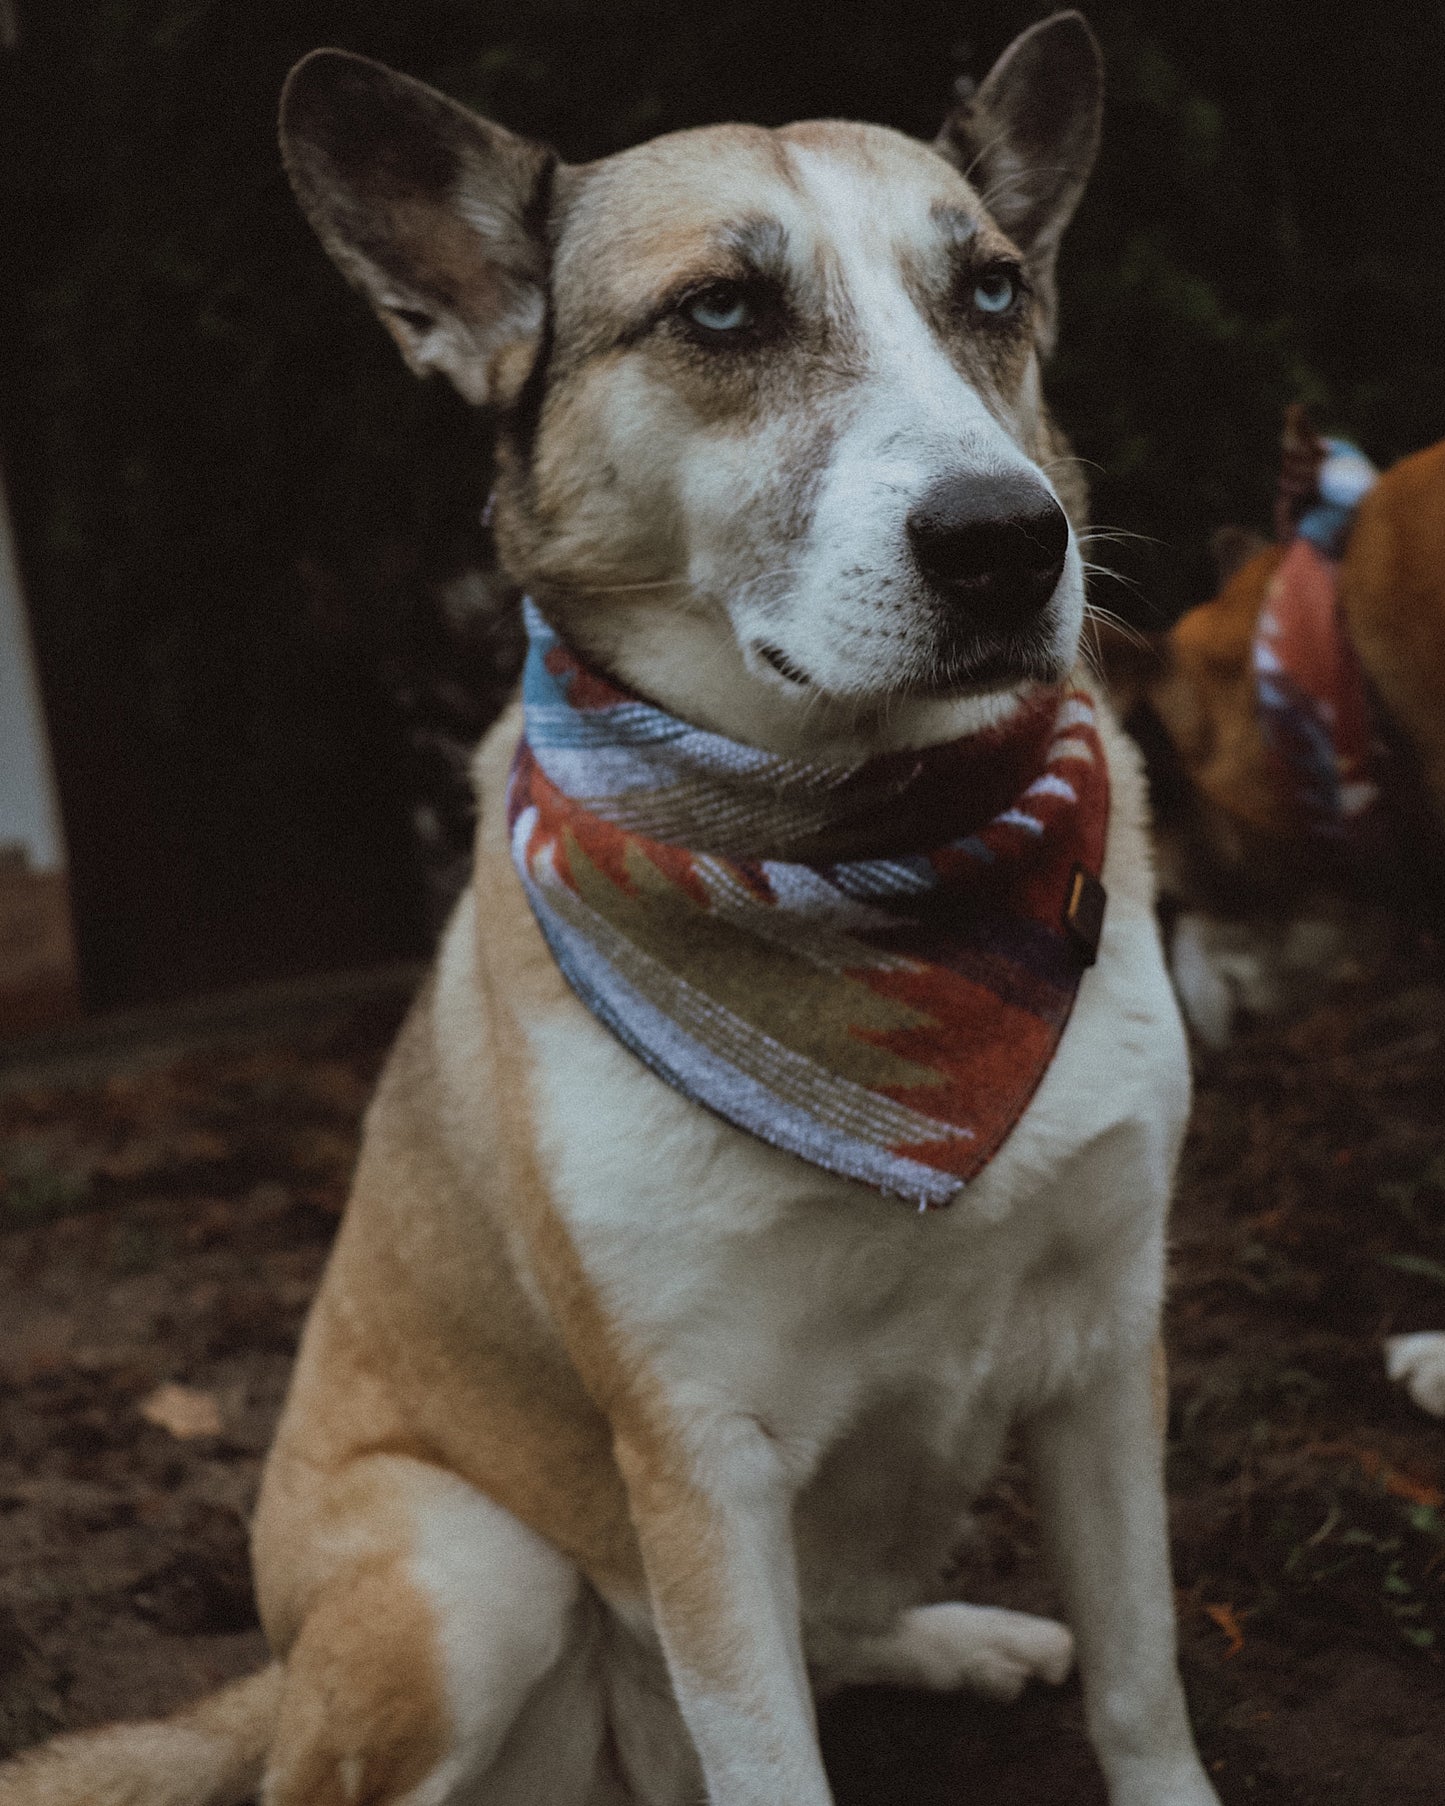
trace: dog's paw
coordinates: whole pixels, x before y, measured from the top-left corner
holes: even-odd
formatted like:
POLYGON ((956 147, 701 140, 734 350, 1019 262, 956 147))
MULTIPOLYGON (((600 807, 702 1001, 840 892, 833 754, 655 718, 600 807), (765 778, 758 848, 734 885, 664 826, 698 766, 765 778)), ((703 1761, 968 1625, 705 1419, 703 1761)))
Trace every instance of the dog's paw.
POLYGON ((1219 1796, 1197 1763, 1191 1765, 1190 1772, 1181 1776, 1173 1775, 1156 1783, 1132 1783, 1127 1787, 1110 1791, 1110 1806, 1220 1806, 1219 1796))
POLYGON ((1219 1797, 1196 1756, 1191 1752, 1187 1757, 1171 1759, 1160 1764, 1157 1773, 1131 1774, 1127 1780, 1110 1788, 1110 1806, 1220 1806, 1219 1797))
POLYGON ((1445 1417, 1445 1332, 1421 1332, 1388 1338, 1385 1344, 1387 1372, 1393 1381, 1403 1384, 1416 1404, 1433 1415, 1445 1417))
POLYGON ((966 1689, 1003 1701, 1016 1700, 1030 1680, 1038 1679, 1056 1686, 1065 1680, 1073 1666, 1074 1648, 1071 1632, 1055 1621, 1003 1609, 948 1602, 917 1608, 905 1615, 907 1649, 917 1666, 919 1684, 942 1691, 966 1689))

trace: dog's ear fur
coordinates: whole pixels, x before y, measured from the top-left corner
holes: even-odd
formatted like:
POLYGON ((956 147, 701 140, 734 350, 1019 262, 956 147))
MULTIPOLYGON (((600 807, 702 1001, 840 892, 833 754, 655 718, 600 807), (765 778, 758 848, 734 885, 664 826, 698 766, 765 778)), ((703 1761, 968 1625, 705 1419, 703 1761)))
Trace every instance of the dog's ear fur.
POLYGON ((1025 255, 1040 303, 1042 349, 1051 351, 1056 333, 1055 260, 1061 238, 1078 204, 1095 160, 1100 139, 1104 77, 1102 56, 1095 36, 1080 12, 1060 12, 1021 33, 1005 51, 976 92, 961 99, 936 141, 936 147, 971 181, 991 215, 1025 255))
POLYGON ((1218 585, 1222 589, 1236 573, 1262 552, 1269 548, 1272 542, 1255 530, 1232 524, 1219 527, 1210 538, 1210 548, 1218 585))
POLYGON ((367 296, 414 372, 443 371, 473 404, 495 404, 519 389, 532 362, 544 319, 547 266, 546 222, 555 155, 468 111, 425 85, 357 55, 319 49, 292 69, 281 99, 280 136, 284 163, 303 212, 346 277, 367 296))

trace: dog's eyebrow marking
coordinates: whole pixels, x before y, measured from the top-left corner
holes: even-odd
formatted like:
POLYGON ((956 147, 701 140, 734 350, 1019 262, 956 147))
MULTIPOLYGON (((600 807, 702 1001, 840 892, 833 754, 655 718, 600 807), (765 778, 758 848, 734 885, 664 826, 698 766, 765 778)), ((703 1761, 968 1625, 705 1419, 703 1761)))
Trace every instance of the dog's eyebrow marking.
POLYGON ((929 220, 937 234, 925 244, 913 244, 902 253, 901 261, 906 283, 918 304, 926 309, 928 294, 935 284, 954 275, 977 256, 982 236, 980 218, 968 209, 946 200, 935 200, 929 208, 929 220))
POLYGON ((705 236, 690 268, 678 274, 614 340, 614 344, 632 344, 646 335, 658 321, 688 295, 711 283, 759 279, 780 290, 788 275, 788 233, 780 220, 760 213, 722 224, 705 236))
POLYGON ((718 234, 718 242, 732 250, 757 273, 781 280, 787 268, 787 232, 781 221, 768 215, 754 215, 724 227, 718 234))

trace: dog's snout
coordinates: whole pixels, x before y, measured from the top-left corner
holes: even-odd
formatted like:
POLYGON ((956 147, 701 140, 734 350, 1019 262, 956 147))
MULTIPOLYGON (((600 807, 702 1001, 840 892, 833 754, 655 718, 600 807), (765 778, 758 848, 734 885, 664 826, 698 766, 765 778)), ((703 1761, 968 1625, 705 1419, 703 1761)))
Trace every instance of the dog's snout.
POLYGON ((1023 626, 1044 608, 1062 576, 1070 532, 1064 512, 1041 485, 1024 474, 998 476, 952 475, 936 482, 907 517, 907 532, 914 559, 925 578, 939 592, 961 604, 991 626, 1023 626))

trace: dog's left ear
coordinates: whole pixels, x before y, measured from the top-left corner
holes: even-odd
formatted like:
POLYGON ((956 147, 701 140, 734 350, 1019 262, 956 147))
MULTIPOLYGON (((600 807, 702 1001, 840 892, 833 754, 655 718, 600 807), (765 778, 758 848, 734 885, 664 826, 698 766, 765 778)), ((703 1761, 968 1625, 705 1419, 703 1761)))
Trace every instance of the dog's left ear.
POLYGON ((548 258, 547 213, 556 159, 554 153, 478 116, 425 85, 363 57, 320 49, 293 68, 282 96, 280 131, 283 160, 301 208, 345 276, 366 295, 414 372, 443 371, 470 402, 495 405, 509 401, 530 369, 543 324, 548 258))
POLYGON ((1102 112, 1103 60, 1096 38, 1080 12, 1061 12, 1021 33, 1005 51, 974 95, 959 102, 935 145, 971 181, 992 217, 1024 253, 1041 306, 1041 340, 1044 351, 1051 351, 1056 331, 1055 261, 1061 237, 1079 202, 1098 152, 1102 112))

